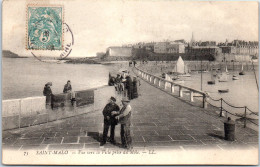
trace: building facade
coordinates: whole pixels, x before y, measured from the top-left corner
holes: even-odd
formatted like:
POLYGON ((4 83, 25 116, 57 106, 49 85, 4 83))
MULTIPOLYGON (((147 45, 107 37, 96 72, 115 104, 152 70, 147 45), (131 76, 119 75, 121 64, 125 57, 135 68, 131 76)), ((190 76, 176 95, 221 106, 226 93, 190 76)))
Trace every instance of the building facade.
POLYGON ((235 40, 230 43, 227 42, 227 41, 224 43, 219 43, 218 45, 221 49, 222 47, 222 53, 236 54, 241 55, 258 55, 259 51, 258 42, 256 41, 249 41, 235 40))

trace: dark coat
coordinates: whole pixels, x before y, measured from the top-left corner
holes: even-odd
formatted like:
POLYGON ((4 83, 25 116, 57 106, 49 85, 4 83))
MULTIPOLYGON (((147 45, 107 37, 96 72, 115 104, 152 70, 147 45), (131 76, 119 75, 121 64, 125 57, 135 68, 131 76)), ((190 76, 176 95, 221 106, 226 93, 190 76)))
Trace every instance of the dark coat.
POLYGON ((112 117, 111 112, 114 111, 119 111, 120 109, 118 105, 114 103, 115 104, 109 103, 108 103, 103 110, 104 122, 106 124, 116 125, 118 121, 115 119, 116 114, 115 116, 114 114, 112 117), (110 118, 108 121, 107 116, 111 117, 110 118))
POLYGON ((63 93, 67 93, 72 90, 72 86, 67 84, 64 85, 63 93))
POLYGON ((46 96, 51 96, 52 95, 52 91, 50 87, 46 85, 45 86, 43 91, 43 95, 46 96))

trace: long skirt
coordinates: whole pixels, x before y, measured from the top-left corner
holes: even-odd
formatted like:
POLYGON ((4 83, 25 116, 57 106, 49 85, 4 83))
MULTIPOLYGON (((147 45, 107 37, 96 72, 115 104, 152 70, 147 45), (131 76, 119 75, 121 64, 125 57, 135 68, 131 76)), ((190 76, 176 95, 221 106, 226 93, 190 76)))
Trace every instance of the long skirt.
POLYGON ((121 136, 121 140, 123 147, 127 148, 131 148, 132 146, 132 140, 130 132, 130 124, 121 124, 121 134, 120 132, 121 136))
POLYGON ((134 87, 133 85, 133 98, 137 98, 138 96, 138 89, 136 84, 134 87))

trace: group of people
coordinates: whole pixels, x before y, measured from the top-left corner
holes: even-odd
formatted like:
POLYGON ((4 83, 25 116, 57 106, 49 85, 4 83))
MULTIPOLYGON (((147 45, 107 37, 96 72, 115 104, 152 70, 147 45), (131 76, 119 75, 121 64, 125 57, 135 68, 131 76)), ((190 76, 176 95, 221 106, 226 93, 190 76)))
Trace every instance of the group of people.
POLYGON ((105 107, 103 110, 104 122, 103 137, 102 141, 100 145, 103 146, 107 141, 111 142, 112 144, 116 144, 115 137, 115 128, 118 123, 122 124, 121 125, 121 129, 120 132, 122 147, 128 149, 132 149, 132 140, 130 132, 130 128, 131 122, 130 123, 131 115, 131 111, 130 100, 129 100, 125 98, 122 100, 123 107, 120 109, 118 105, 116 103, 116 99, 115 97, 111 97, 109 102, 105 107), (107 139, 109 129, 110 127, 110 138, 108 141, 107 139))
POLYGON ((129 100, 131 100, 138 97, 138 86, 140 86, 141 85, 139 80, 135 77, 132 79, 129 73, 130 72, 125 71, 121 74, 117 74, 117 77, 112 77, 114 76, 109 75, 109 86, 114 86, 116 91, 119 93, 117 94, 123 94, 124 98, 125 97, 127 96, 129 100))
MULTIPOLYGON (((53 82, 49 82, 45 84, 43 91, 43 95, 46 96, 46 105, 51 105, 52 109, 53 107, 53 94, 51 89, 52 83, 53 82)), ((75 101, 75 95, 72 91, 72 88, 70 80, 68 80, 66 84, 64 86, 63 93, 72 93, 71 96, 71 102, 73 106, 73 102, 75 101)))

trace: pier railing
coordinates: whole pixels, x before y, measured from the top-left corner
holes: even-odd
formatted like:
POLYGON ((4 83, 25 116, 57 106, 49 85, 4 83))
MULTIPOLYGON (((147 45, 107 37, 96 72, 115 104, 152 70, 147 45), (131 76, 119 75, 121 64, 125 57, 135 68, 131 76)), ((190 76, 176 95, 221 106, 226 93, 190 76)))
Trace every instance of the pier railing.
POLYGON ((249 115, 254 115, 258 117, 258 113, 251 110, 246 106, 242 107, 239 107, 232 105, 224 100, 223 98, 218 99, 214 99, 211 97, 205 92, 186 86, 176 83, 154 75, 144 71, 134 66, 134 70, 137 75, 145 80, 149 83, 156 86, 161 87, 166 90, 168 86, 166 85, 170 85, 172 95, 174 92, 175 94, 175 87, 179 87, 179 91, 178 94, 180 98, 183 98, 183 94, 184 90, 188 90, 190 97, 190 102, 194 102, 194 97, 202 97, 202 106, 203 108, 207 108, 208 104, 219 109, 220 112, 219 115, 221 118, 224 114, 227 118, 229 116, 227 115, 242 118, 244 122, 244 127, 248 126, 247 125, 247 121, 251 122, 253 124, 258 126, 258 124, 251 119, 250 120, 249 115), (242 110, 243 114, 234 113, 230 112, 226 107, 225 109, 225 105, 234 109, 237 109, 242 110), (217 105, 212 104, 212 102, 219 102, 219 104, 217 105), (195 95, 194 96, 195 93, 199 94, 199 96, 195 95))
POLYGON ((250 122, 258 127, 258 119, 254 119, 257 120, 255 123, 252 119, 248 116, 253 115, 258 118, 258 115, 260 115, 256 112, 254 112, 246 106, 235 106, 229 103, 222 98, 218 99, 213 99, 212 97, 208 96, 207 100, 207 104, 208 103, 213 106, 220 109, 219 117, 220 115, 220 117, 225 116, 225 117, 232 116, 237 117, 243 119, 243 123, 245 128, 247 125, 247 121, 250 122), (231 112, 227 109, 227 107, 231 107, 229 108, 240 110, 240 112, 239 113, 235 113, 231 112), (211 103, 213 102, 218 103, 220 104, 215 105, 211 103), (211 102, 209 101, 213 101, 211 102))
POLYGON ((181 98, 183 97, 183 93, 185 90, 189 92, 190 96, 190 101, 193 102, 194 102, 194 97, 201 97, 202 99, 202 106, 203 108, 207 108, 207 94, 204 92, 193 88, 176 83, 167 80, 149 73, 137 68, 138 67, 134 67, 136 74, 151 84, 156 85, 154 86, 162 87, 166 90, 169 84, 170 86, 171 92, 172 94, 175 93, 175 87, 178 87, 179 92, 178 93, 179 97, 181 98), (195 96, 195 92, 197 94, 199 94, 199 96, 195 96))

